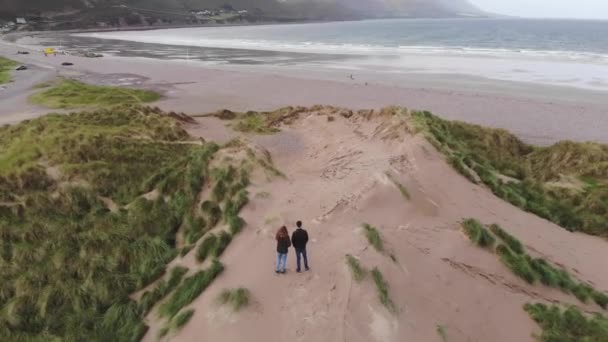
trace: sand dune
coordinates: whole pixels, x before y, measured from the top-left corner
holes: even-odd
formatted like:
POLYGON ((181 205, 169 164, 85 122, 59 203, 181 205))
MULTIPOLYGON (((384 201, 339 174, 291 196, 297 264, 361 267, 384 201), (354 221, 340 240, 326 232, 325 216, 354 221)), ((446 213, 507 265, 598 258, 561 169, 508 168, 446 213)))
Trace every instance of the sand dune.
MULTIPOLYGON (((278 134, 266 136, 243 135, 232 131, 216 118, 198 118, 198 124, 189 126, 191 134, 223 141, 239 136, 272 155, 275 164, 286 177, 269 179, 260 173, 250 189, 253 200, 241 213, 249 225, 221 257, 227 269, 191 306, 196 310, 193 319, 180 332, 165 339, 175 341, 422 341, 440 341, 438 326, 447 334, 449 341, 531 341, 539 329, 522 308, 528 302, 560 303, 582 305, 574 297, 540 285, 532 286, 513 275, 494 255, 471 244, 459 225, 463 218, 475 217, 486 223, 498 223, 521 239, 534 256, 541 256, 564 267, 581 280, 590 281, 597 289, 608 290, 608 274, 595 272, 606 255, 605 241, 598 238, 572 233, 501 201, 484 188, 474 185, 456 173, 424 138, 407 132, 404 123, 380 115, 344 117, 337 116, 331 123, 324 112, 307 111, 278 134), (302 220, 312 239, 308 247, 311 271, 299 274, 295 272, 295 256, 290 249, 287 275, 274 274, 275 243, 274 232, 283 223, 293 230, 296 220, 302 220), (396 310, 392 313, 379 302, 374 284, 369 275, 361 284, 354 281, 345 262, 346 253, 355 256, 366 269, 377 267, 387 280, 396 310), (255 302, 238 314, 218 305, 215 300, 223 288, 248 287, 255 302), (384 254, 374 250, 365 239, 361 227, 364 222, 378 227, 385 244, 384 254), (405 199, 386 173, 408 188, 410 199, 405 199)), ((155 341, 159 329, 154 310, 148 318, 151 328, 144 340, 155 341)), ((587 312, 599 309, 591 304, 581 306, 587 312)))

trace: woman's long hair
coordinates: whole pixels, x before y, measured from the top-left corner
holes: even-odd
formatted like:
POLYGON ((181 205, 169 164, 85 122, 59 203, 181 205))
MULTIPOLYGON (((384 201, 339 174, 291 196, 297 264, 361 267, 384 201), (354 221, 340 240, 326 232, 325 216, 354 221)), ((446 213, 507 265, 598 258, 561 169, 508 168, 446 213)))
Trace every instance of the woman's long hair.
POLYGON ((287 228, 284 226, 283 226, 277 231, 276 235, 276 239, 278 240, 283 239, 289 239, 289 234, 287 228))

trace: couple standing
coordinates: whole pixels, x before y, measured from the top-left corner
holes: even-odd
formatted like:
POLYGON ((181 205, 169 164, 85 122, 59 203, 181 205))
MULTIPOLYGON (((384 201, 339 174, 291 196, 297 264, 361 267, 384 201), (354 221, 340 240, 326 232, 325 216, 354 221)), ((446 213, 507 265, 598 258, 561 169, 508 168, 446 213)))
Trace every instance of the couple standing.
POLYGON ((308 236, 307 231, 302 228, 302 221, 297 221, 296 225, 297 229, 294 231, 290 240, 288 231, 286 227, 282 226, 276 234, 277 246, 277 256, 275 272, 278 273, 285 273, 286 269, 287 255, 289 247, 293 245, 296 251, 297 263, 297 272, 301 272, 301 256, 303 259, 306 272, 309 270, 306 249, 306 245, 308 241, 308 236))

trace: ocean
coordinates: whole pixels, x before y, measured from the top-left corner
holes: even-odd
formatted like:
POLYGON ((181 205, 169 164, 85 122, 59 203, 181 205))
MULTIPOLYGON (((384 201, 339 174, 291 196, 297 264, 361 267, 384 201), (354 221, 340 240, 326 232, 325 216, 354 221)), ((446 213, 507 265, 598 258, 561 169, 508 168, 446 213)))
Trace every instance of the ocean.
POLYGON ((493 79, 551 84, 608 91, 608 21, 507 19, 392 19, 342 22, 249 26, 211 27, 90 33, 75 34, 61 39, 69 49, 87 49, 113 55, 200 61, 209 64, 242 64, 306 70, 307 69, 337 71, 348 73, 433 73, 467 75, 493 79))

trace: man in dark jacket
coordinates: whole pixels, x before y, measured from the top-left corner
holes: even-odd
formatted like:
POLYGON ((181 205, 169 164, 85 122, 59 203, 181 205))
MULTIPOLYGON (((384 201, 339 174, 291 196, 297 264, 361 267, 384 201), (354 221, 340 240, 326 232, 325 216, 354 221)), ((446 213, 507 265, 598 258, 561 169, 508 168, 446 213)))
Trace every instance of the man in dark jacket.
POLYGON ((301 257, 303 257, 305 269, 307 272, 309 269, 306 250, 306 245, 308 241, 308 235, 306 230, 302 229, 302 222, 298 220, 296 224, 298 228, 293 232, 291 241, 294 248, 295 248, 297 260, 297 272, 301 272, 301 257))

